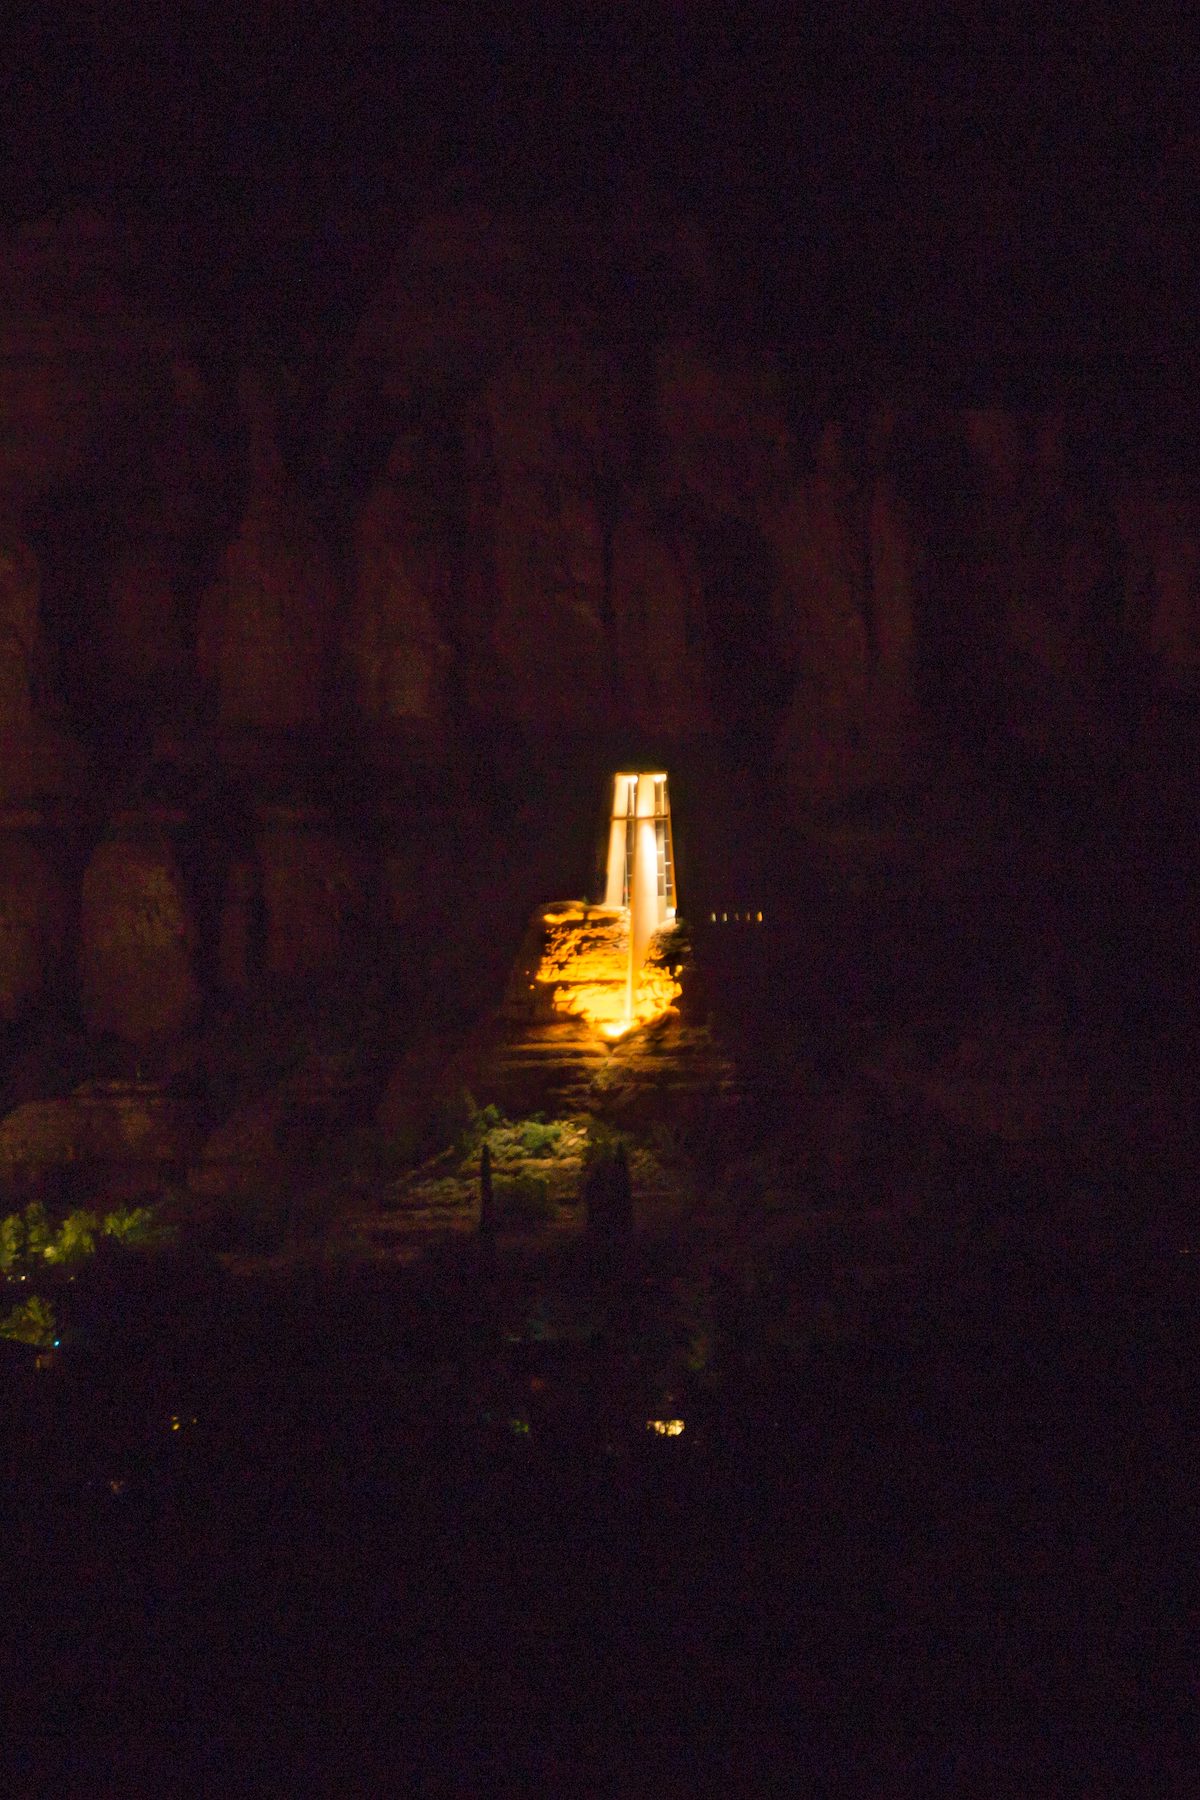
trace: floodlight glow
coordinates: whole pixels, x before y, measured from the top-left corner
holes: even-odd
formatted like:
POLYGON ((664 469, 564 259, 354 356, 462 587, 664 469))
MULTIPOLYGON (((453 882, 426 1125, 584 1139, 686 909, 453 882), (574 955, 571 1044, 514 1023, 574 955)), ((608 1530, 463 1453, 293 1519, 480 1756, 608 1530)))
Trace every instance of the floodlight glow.
POLYGON ((536 982, 552 987, 555 1008, 587 1020, 610 1044, 668 1012, 681 991, 678 981, 653 953, 655 935, 676 918, 675 873, 667 774, 662 771, 622 772, 614 775, 604 905, 594 908, 577 903, 546 910, 546 940, 536 982))

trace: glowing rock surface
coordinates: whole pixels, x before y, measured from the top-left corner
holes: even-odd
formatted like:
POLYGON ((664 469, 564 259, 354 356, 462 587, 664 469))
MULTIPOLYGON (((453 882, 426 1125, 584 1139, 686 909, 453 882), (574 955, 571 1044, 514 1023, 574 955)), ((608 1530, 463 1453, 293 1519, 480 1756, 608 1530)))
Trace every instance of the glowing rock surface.
POLYGON ((682 990, 664 957, 668 932, 656 933, 637 977, 631 1010, 629 1004, 629 922, 627 910, 592 907, 577 901, 546 910, 543 956, 535 980, 552 989, 555 1009, 584 1019, 604 1035, 615 1039, 635 1026, 645 1025, 670 1009, 682 990))

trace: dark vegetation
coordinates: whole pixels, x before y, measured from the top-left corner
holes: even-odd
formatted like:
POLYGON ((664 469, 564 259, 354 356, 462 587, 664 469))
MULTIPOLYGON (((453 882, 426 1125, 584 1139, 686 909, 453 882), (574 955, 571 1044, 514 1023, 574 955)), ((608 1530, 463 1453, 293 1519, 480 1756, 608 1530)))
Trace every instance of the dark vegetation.
POLYGON ((852 1317, 837 1299, 844 1244, 685 1275, 677 1248, 632 1241, 619 1265, 580 1254, 481 1264, 470 1247, 406 1274, 309 1268, 282 1281, 233 1279, 182 1243, 95 1260, 77 1286, 76 1349, 40 1370, 25 1345, 11 1345, 4 1424, 6 1633, 22 1654, 8 1685, 15 1792, 51 1779, 92 1792, 96 1777, 155 1788, 168 1778, 244 1791, 471 1791, 510 1778, 520 1791, 662 1792, 735 1770, 740 1791, 773 1792, 780 1780, 849 1793, 1184 1792, 1194 1697, 1188 1614, 1197 1303, 1192 1261, 1109 1247, 1085 1253, 1011 1219, 924 1251, 906 1288, 881 1291, 852 1317), (675 1417, 686 1423, 676 1438, 646 1427, 675 1417))
POLYGON ((0 1026, 0 1116, 98 1083, 155 1089, 187 1123, 150 1207, 123 1205, 115 1166, 60 1137, 49 1163, 6 1162, 0 1228, 0 1487, 5 1668, 0 1794, 697 1794, 1190 1796, 1196 1791, 1197 979, 1194 265, 1195 110, 1174 41, 1160 71, 1116 30, 985 50, 954 24, 923 51, 853 19, 728 32, 708 8, 587 8, 587 22, 465 29, 452 10, 397 37, 323 7, 259 21, 219 1, 189 41, 127 7, 15 31, 15 117, 4 271, 4 755, 11 1021, 0 1026), (534 904, 587 886, 604 779, 643 756, 671 767, 680 891, 695 935, 682 1012, 732 1059, 736 1105, 676 1104, 666 1077, 636 1127, 597 1120, 564 1196, 579 1119, 504 1116, 454 1063, 506 978, 534 904), (78 972, 115 924, 84 929, 80 887, 122 808, 165 808, 193 923, 197 1005, 160 1032, 117 1028, 157 1004, 155 963, 111 967, 95 1023, 78 972), (314 808, 348 856, 308 919, 324 947, 300 973, 264 887, 263 814, 275 800, 314 808), (369 726, 345 615, 357 604, 418 665, 431 607, 429 743, 369 726), (422 1175, 468 1226, 408 1264, 346 1252, 356 1208, 393 1221, 422 1175), (296 729, 292 629, 319 600, 321 547, 337 567, 311 722, 296 729), (198 1198, 192 1150, 262 1105, 254 1153, 198 1198), (620 638, 664 628, 659 652, 627 662, 677 694, 672 725, 612 679, 620 638), (67 910, 26 930, 28 830, 46 851, 67 910), (898 768, 875 737, 893 680, 921 723, 898 768), (63 806, 38 734, 58 720, 86 766, 63 806), (605 648, 577 683, 560 641, 591 613, 605 648), (260 389, 289 499, 250 452, 260 389), (701 354, 666 406, 657 364, 685 341, 701 354), (676 1183, 675 1211, 651 1228, 650 1161, 676 1183), (363 595, 360 574, 396 557, 395 590, 363 595), (765 409, 739 395, 742 365, 767 377, 765 409), (236 542, 253 554, 224 597, 216 587, 236 542), (518 699, 506 682, 544 667, 555 680, 518 699), (241 699, 262 728, 222 741, 241 699), (253 550, 259 506, 283 539, 253 550))
POLYGON ((555 1239, 547 1190, 572 1127, 555 1117, 509 1118, 449 1081, 392 1133, 360 1123, 314 1144, 310 1182, 239 1197, 218 1227, 120 1249, 100 1207, 21 1208, 2 1229, 10 1318, 37 1252, 51 1315, 16 1320, 5 1341, 6 1621, 20 1660, 9 1685, 15 1791, 134 1789, 351 1792, 769 1792, 1022 1794, 1188 1793, 1197 1680, 1191 1583, 1200 1265, 1186 1096, 1192 987, 1183 945, 1144 923, 1165 897, 1144 875, 1141 929, 1124 909, 1130 866, 1081 856, 1055 896, 1023 891, 1016 860, 953 897, 893 880, 833 899, 798 887, 756 934, 697 933, 696 989, 738 1054, 747 1094, 734 1123, 658 1116, 644 1137, 680 1170, 698 1209, 657 1235, 636 1227, 639 1139, 593 1123, 573 1196, 581 1229, 555 1239), (471 1230, 407 1269, 330 1254, 348 1196, 398 1181, 425 1159, 467 1179, 471 1230), (227 1253, 286 1258, 274 1273, 231 1273, 227 1253), (1010 1107, 998 1126, 982 1116, 998 1092, 1010 1107))
MULTIPOLYGON (((573 1198, 580 1229, 556 1239, 549 1186, 573 1126, 555 1117, 509 1118, 452 1079, 432 1086, 391 1131, 360 1120, 305 1142, 306 1183, 280 1179, 162 1243, 118 1246, 103 1205, 54 1203, 4 1222, 5 1320, 27 1303, 17 1278, 42 1254, 36 1308, 5 1337, 6 1621, 20 1659, 9 1686, 14 1791, 142 1790, 421 1792, 828 1792, 858 1795, 1188 1793, 1194 1747, 1193 1476, 1200 1311, 1190 1081, 1195 990, 1183 907, 1167 879, 1083 839, 1043 882, 1033 826, 1020 854, 977 862, 960 886, 884 870, 835 892, 761 856, 764 926, 723 936, 698 916, 691 1006, 735 1049, 745 1093, 732 1121, 658 1114, 643 1138, 678 1169, 696 1208, 657 1236, 637 1226, 639 1137, 593 1123, 573 1198), (427 1161, 466 1181, 472 1230, 405 1269, 335 1255, 337 1223, 355 1195, 388 1189, 427 1161), (231 1273, 230 1258, 283 1258, 276 1272, 231 1273)), ((466 921, 439 996, 409 971, 408 1043, 459 1027, 493 946, 466 921)), ((272 1015, 273 1075, 354 1046, 352 1019, 299 1002, 272 1015)), ((250 1080, 256 1047, 231 1035, 229 1070, 250 1080)))

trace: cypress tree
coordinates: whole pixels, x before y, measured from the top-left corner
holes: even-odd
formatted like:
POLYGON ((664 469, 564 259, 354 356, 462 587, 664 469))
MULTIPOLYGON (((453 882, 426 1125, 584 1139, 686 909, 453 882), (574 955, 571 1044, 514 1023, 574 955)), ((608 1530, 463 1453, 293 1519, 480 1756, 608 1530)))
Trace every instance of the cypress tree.
POLYGON ((492 1175, 490 1146, 485 1142, 482 1149, 480 1167, 480 1234, 490 1245, 494 1240, 496 1226, 492 1175))

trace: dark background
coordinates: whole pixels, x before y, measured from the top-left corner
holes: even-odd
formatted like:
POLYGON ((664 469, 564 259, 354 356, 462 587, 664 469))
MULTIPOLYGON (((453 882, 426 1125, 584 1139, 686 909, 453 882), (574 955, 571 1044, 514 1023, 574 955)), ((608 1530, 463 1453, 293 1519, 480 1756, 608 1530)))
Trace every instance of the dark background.
POLYGON ((227 4, 174 8, 97 4, 25 9, 7 36, 3 210, 11 222, 83 203, 140 223, 158 292, 240 310, 250 298, 263 324, 298 318, 337 329, 369 285, 388 228, 434 198, 458 194, 514 204, 556 202, 616 215, 640 205, 695 214, 713 238, 727 322, 862 363, 881 358, 927 381, 1175 386, 1195 304, 1193 191, 1200 149, 1186 64, 1167 21, 1140 7, 1117 19, 1000 21, 946 9, 797 9, 760 6, 572 5, 533 9, 227 4))
MULTIPOLYGON (((279 1245, 317 1132, 286 1083, 345 1054, 359 1148, 383 1086, 421 1144, 424 1063, 435 1073, 509 969, 531 908, 589 873, 605 773, 645 746, 529 729, 453 717, 445 766, 397 788, 412 864, 320 964, 287 987, 266 956, 266 903, 246 907, 248 992, 217 994, 210 967, 235 858, 252 886, 256 807, 276 793, 272 743, 237 787, 193 671, 193 620, 262 478, 234 398, 239 365, 269 369, 288 449, 288 346, 305 348, 320 391, 416 219, 461 202, 594 223, 602 262, 616 223, 694 218, 712 250, 708 330, 732 350, 764 340, 818 424, 848 418, 850 441, 885 397, 914 397, 887 458, 916 495, 915 681, 932 737, 911 800, 844 808, 824 866, 787 812, 755 807, 779 672, 767 571, 746 523, 698 500, 680 535, 695 547, 725 738, 670 751, 682 889, 713 1011, 758 1107, 735 1112, 716 1225, 691 1278, 715 1317, 712 1392, 684 1393, 685 1439, 645 1440, 637 1315, 618 1288, 609 1340, 544 1371, 521 1293, 436 1264, 409 1282, 228 1279, 191 1254, 95 1288, 93 1337, 54 1374, 32 1371, 4 1422, 15 1742, 29 1786, 53 1765, 62 1791, 156 1791, 194 1766, 201 1782, 347 1791, 498 1791, 506 1768, 527 1791, 696 1791, 696 1759, 730 1791, 764 1791, 797 1768, 836 1793, 1011 1793, 1068 1792, 1185 1792, 1194 1760, 1195 1115, 1195 666, 1188 643, 1157 685, 1109 479, 1095 475, 1117 426, 1158 461, 1132 511, 1186 562, 1193 516, 1169 508, 1195 468, 1195 184, 1200 148, 1185 60, 1152 9, 1062 26, 839 5, 835 24, 779 8, 642 4, 496 9, 100 1, 10 16, 4 37, 0 215, 7 230, 93 210, 121 236, 111 311, 194 322, 216 372, 207 403, 100 419, 83 473, 27 519, 49 658, 91 762, 85 802, 52 844, 71 923, 34 950, 6 1070, 6 1106, 66 1093, 86 1075, 142 1080, 145 1044, 117 1040, 124 988, 139 1001, 177 967, 173 917, 125 963, 125 893, 192 883, 207 1007, 191 1041, 179 1017, 150 1076, 178 1082, 205 1133, 267 1093, 284 1121, 250 1143, 253 1204, 233 1191, 206 1221, 214 1244, 279 1245), (110 562, 167 518, 179 655, 122 675, 74 624, 111 618, 110 562), (1013 424, 1022 512, 950 415, 988 401, 1069 414, 1067 476, 1047 475, 1013 424), (1088 550, 1065 677, 1028 682, 1001 630, 1006 593, 1053 614, 1075 543, 1088 550), (156 828, 82 924, 79 891, 118 797, 180 800, 179 845, 156 828), (780 1259, 755 1219, 755 1181, 851 1221, 780 1259), (841 1338, 836 1300, 883 1259, 894 1289, 841 1338), (793 1354, 772 1332, 775 1302, 834 1318, 793 1354), (529 1447, 505 1426, 534 1373, 549 1397, 529 1447), (762 936, 718 939, 716 906, 764 905, 762 936), (967 804, 925 825, 918 799, 966 785, 967 804), (89 1018, 76 965, 101 971, 89 1018), (853 846, 885 844, 859 883, 853 846), (610 1413, 636 1442, 613 1460, 610 1413)), ((416 378, 424 414, 402 417, 364 381, 322 489, 329 415, 314 402, 293 479, 334 543, 400 438, 413 443, 414 490, 379 527, 378 545, 407 544, 423 504, 487 487, 464 460, 463 399, 416 378)), ((380 892, 382 851, 399 838, 386 781, 337 763, 333 706, 322 743, 283 744, 281 793, 321 800, 380 892)), ((243 561, 235 620, 255 622, 256 581, 298 617, 305 512, 265 509, 275 536, 243 561)), ((432 509, 431 591, 453 625, 496 588, 436 562, 454 523, 432 509)), ((477 696, 490 691, 487 606, 453 642, 477 696)), ((661 1328, 682 1271, 668 1259, 636 1303, 661 1328)), ((270 927, 278 944, 315 909, 318 945, 334 934, 305 889, 270 927)), ((799 490, 854 494, 855 451, 799 490)), ((851 691, 860 662, 833 642, 823 672, 851 691)))

